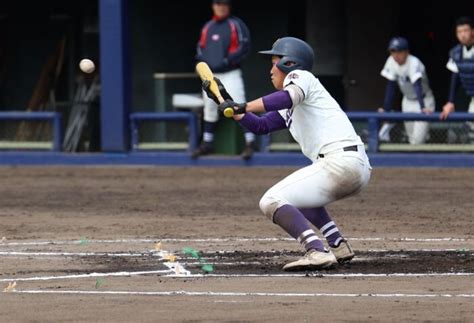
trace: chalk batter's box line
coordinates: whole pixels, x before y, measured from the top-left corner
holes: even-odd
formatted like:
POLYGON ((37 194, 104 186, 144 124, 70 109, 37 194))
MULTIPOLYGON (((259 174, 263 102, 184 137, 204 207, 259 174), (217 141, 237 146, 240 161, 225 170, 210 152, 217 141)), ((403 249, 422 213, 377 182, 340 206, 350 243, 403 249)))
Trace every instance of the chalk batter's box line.
POLYGON ((183 290, 167 291, 108 291, 86 290, 15 290, 11 293, 30 294, 37 294, 82 295, 101 295, 144 296, 181 296, 204 297, 264 297, 287 298, 297 298, 301 297, 308 298, 329 297, 352 298, 380 298, 384 299, 405 298, 474 298, 474 294, 421 294, 399 293, 282 293, 260 292, 224 292, 202 291, 187 291, 183 290))
MULTIPOLYGON (((0 241, 0 246, 18 246, 41 245, 79 245, 93 243, 91 244, 98 243, 96 244, 108 243, 112 244, 119 243, 127 244, 132 243, 147 243, 168 242, 276 242, 295 241, 291 238, 270 237, 266 238, 237 238, 189 238, 137 239, 101 239, 79 240, 47 240, 25 241, 0 241)), ((403 242, 469 242, 473 240, 469 238, 443 237, 439 238, 418 238, 404 237, 398 238, 376 237, 349 237, 348 240, 357 241, 380 241, 403 242)))
MULTIPOLYGON (((126 252, 65 252, 43 251, 0 251, 0 256, 33 257, 157 257, 166 260, 160 253, 152 250, 150 251, 126 252)), ((418 249, 399 249, 398 250, 382 249, 357 250, 355 251, 374 253, 385 253, 389 252, 393 253, 420 252, 430 252, 434 253, 443 252, 468 252, 468 250, 464 251, 460 249, 418 249)), ((213 250, 209 251, 207 250, 202 253, 205 254, 217 254, 219 255, 206 257, 206 256, 201 257, 201 259, 210 259, 231 258, 235 251, 223 250, 213 250)), ((280 255, 284 253, 273 250, 271 251, 262 251, 262 253, 280 255)), ((183 257, 176 255, 177 259, 193 259, 193 257, 183 257)), ((474 256, 474 253, 469 254, 474 256)), ((270 257, 274 258, 275 256, 270 257)))
POLYGON ((43 281, 55 280, 78 279, 104 277, 119 277, 140 276, 162 274, 160 277, 180 278, 200 278, 263 278, 287 278, 310 277, 345 278, 396 278, 403 277, 407 278, 412 277, 418 278, 423 277, 467 277, 474 276, 474 272, 456 272, 434 273, 402 273, 380 274, 347 273, 335 274, 306 273, 296 274, 193 274, 184 272, 181 274, 175 274, 173 270, 155 270, 151 271, 119 272, 98 273, 76 274, 70 275, 48 276, 25 277, 5 278, 0 279, 0 282, 43 281))

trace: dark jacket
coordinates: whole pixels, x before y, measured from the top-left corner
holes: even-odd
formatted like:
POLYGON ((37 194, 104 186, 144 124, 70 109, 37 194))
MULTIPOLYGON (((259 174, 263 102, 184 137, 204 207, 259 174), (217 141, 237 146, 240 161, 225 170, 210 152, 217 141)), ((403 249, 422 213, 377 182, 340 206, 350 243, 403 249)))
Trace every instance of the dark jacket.
POLYGON ((201 31, 201 36, 197 46, 197 52, 196 59, 207 63, 214 72, 226 72, 240 67, 241 62, 248 53, 250 49, 250 34, 248 29, 244 22, 235 16, 230 16, 225 19, 220 20, 215 17, 204 25, 201 31))
POLYGON ((459 72, 459 78, 466 92, 470 96, 474 96, 474 58, 466 59, 468 58, 463 58, 463 46, 460 44, 453 48, 450 52, 450 56, 456 64, 458 68, 459 72))

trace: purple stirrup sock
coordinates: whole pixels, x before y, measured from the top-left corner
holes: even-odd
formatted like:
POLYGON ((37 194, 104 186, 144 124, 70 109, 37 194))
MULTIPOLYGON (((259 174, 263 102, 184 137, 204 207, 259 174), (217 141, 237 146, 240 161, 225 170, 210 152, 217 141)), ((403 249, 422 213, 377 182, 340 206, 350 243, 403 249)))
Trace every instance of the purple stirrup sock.
POLYGON ((289 205, 284 205, 278 209, 274 214, 274 222, 280 226, 289 234, 294 238, 308 251, 312 249, 323 252, 325 251, 324 246, 322 242, 317 236, 315 232, 310 227, 308 221, 300 211, 296 207, 289 205))
POLYGON ((317 227, 326 239, 330 247, 337 247, 343 239, 335 223, 331 218, 325 208, 326 207, 320 207, 318 208, 314 208, 300 209, 300 210, 307 220, 317 227))

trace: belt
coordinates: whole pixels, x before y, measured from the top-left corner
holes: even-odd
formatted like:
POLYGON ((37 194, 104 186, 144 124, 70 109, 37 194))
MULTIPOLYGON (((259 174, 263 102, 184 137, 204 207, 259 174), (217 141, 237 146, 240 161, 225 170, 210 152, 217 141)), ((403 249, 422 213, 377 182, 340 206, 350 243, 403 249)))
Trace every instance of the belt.
MULTIPOLYGON (((354 146, 348 146, 341 149, 344 151, 353 151, 357 152, 358 150, 358 146, 356 145, 352 145, 354 146)), ((325 156, 325 154, 320 154, 319 153, 318 158, 324 158, 325 156)))

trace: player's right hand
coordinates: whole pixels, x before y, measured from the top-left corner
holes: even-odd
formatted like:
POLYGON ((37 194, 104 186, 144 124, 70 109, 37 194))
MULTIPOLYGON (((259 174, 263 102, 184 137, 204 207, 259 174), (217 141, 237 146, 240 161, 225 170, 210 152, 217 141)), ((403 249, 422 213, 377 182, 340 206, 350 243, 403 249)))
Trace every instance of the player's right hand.
MULTIPOLYGON (((204 80, 202 84, 202 88, 209 98, 213 100, 216 104, 220 103, 217 98, 212 92, 210 89, 210 84, 211 82, 207 80, 204 80)), ((218 78, 214 77, 214 80, 217 84, 222 97, 225 99, 223 100, 229 100, 233 101, 232 97, 229 94, 222 83, 218 78)))
POLYGON ((377 109, 377 112, 380 113, 384 113, 385 111, 385 109, 381 107, 377 109))
POLYGON ((455 106, 453 103, 449 102, 443 106, 443 109, 440 115, 440 119, 442 120, 446 120, 449 114, 455 111, 455 106))

